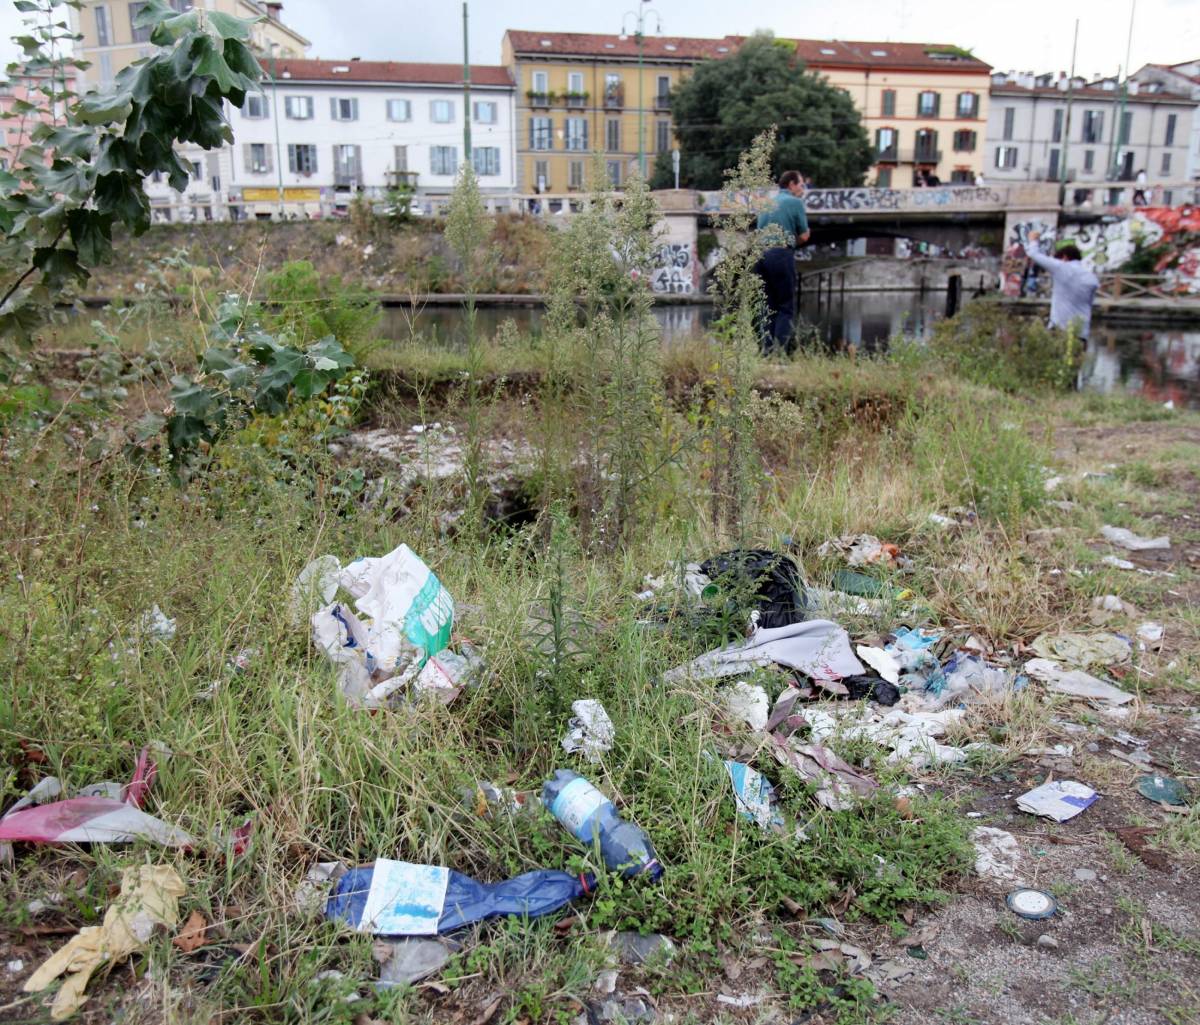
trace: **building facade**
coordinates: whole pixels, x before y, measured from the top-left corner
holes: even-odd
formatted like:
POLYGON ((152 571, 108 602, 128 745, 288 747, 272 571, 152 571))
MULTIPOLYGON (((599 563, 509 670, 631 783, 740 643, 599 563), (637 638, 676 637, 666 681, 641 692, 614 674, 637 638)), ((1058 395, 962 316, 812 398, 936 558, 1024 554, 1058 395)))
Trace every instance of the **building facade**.
MULTIPOLYGON (((146 4, 143 0, 83 0, 81 9, 68 8, 71 29, 83 38, 77 45, 77 55, 89 61, 92 66, 79 73, 79 92, 109 84, 120 70, 153 52, 149 30, 137 28, 133 22, 146 4)), ((263 56, 274 53, 279 58, 303 57, 310 45, 309 41, 282 22, 283 3, 245 0, 167 0, 170 6, 181 12, 198 7, 256 21, 251 29, 251 44, 263 56)))
MULTIPOLYGON (((32 142, 32 133, 39 124, 51 124, 55 121, 52 111, 47 104, 47 97, 39 91, 48 84, 49 76, 43 72, 14 74, 0 84, 0 170, 6 170, 15 165, 22 150, 32 142), (36 113, 21 113, 14 109, 19 102, 32 103, 39 109, 36 113)), ((54 104, 61 115, 61 104, 54 104)))
MULTIPOLYGON (((512 70, 517 89, 519 186, 530 191, 564 192, 584 189, 594 153, 600 153, 608 179, 619 186, 640 163, 639 153, 644 152, 647 174, 659 154, 675 146, 670 95, 676 84, 702 59, 720 59, 736 50, 745 37, 720 38, 646 37, 641 42, 641 72, 637 37, 571 33, 546 33, 510 30, 504 36, 502 62, 512 70)), ((970 182, 983 168, 983 134, 986 125, 990 66, 955 47, 945 45, 795 40, 797 58, 853 97, 880 158, 871 179, 883 186, 910 186, 920 169, 944 181, 970 182)))
POLYGON ((881 187, 912 187, 918 172, 924 172, 942 183, 971 183, 985 170, 984 138, 988 117, 991 66, 958 47, 945 44, 892 43, 796 40, 797 53, 809 70, 819 73, 833 85, 847 91, 860 111, 877 157, 867 181, 881 187))
POLYGON ((987 135, 988 178, 999 181, 1062 180, 1084 183, 1132 182, 1143 169, 1150 183, 1182 181, 1187 175, 1195 100, 1160 90, 1149 90, 1132 81, 1123 105, 1120 84, 1110 79, 1091 84, 1077 77, 1072 84, 1063 76, 1007 73, 993 76, 987 135), (1069 92, 1071 99, 1069 120, 1067 109, 1069 92))
MULTIPOLYGON (((325 216, 344 212, 357 195, 379 200, 398 184, 414 186, 418 205, 450 193, 464 155, 464 116, 470 116, 473 164, 483 193, 511 193, 515 185, 513 134, 513 87, 506 68, 474 65, 471 71, 470 110, 465 112, 461 65, 353 61, 281 60, 264 81, 262 92, 249 96, 243 108, 228 111, 235 138, 234 146, 218 155, 217 183, 203 181, 213 174, 206 165, 197 169, 196 186, 182 202, 207 217, 202 197, 207 184, 237 218, 284 216, 325 216)), ((178 200, 154 195, 161 221, 178 200)))
POLYGON ((1173 65, 1148 64, 1131 76, 1145 92, 1165 91, 1189 97, 1198 105, 1193 111, 1191 139, 1188 147, 1188 160, 1186 176, 1189 180, 1200 180, 1200 59, 1173 65))
POLYGON ((511 70, 516 89, 518 188, 530 192, 567 192, 588 190, 593 163, 598 153, 610 182, 620 187, 639 167, 642 154, 648 178, 658 153, 674 148, 670 106, 671 92, 679 81, 700 60, 723 56, 737 47, 739 40, 648 36, 643 39, 639 74, 639 43, 636 37, 577 33, 549 33, 508 30, 502 41, 502 63, 511 70))

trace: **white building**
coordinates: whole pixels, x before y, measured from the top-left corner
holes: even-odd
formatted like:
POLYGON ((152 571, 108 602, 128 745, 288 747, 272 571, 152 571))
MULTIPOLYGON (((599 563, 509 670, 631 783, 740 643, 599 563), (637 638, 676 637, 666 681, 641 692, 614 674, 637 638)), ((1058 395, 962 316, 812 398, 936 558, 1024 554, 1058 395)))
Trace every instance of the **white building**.
POLYGON ((1149 90, 1132 80, 1123 108, 1119 83, 1112 79, 1089 83, 1078 77, 1074 81, 1069 127, 1067 123, 1068 82, 1065 75, 995 74, 990 92, 985 178, 990 181, 1058 181, 1065 163, 1067 181, 1084 183, 1133 182, 1138 172, 1144 169, 1149 182, 1181 182, 1187 178, 1189 150, 1196 110, 1196 101, 1162 89, 1149 90))
POLYGON ((1165 91, 1188 96, 1198 105, 1193 112, 1187 174, 1190 180, 1200 180, 1200 59, 1169 66, 1153 64, 1146 65, 1131 76, 1134 81, 1140 83, 1143 91, 1165 91))

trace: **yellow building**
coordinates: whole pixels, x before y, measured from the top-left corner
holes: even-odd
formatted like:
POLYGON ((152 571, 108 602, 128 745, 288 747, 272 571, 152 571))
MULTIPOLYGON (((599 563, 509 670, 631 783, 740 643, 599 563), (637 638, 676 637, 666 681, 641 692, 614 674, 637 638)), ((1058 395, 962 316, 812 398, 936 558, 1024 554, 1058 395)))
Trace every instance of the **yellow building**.
MULTIPOLYGON (((139 0, 83 0, 81 10, 69 9, 72 29, 83 38, 77 48, 77 54, 90 62, 91 67, 80 73, 80 93, 91 87, 108 84, 121 69, 148 55, 153 48, 149 40, 150 30, 135 28, 133 22, 146 3, 139 0)), ((308 40, 281 22, 283 4, 278 2, 259 3, 254 0, 203 0, 202 7, 246 19, 259 19, 251 30, 251 42, 261 54, 269 54, 273 48, 279 58, 302 58, 310 44, 308 40)), ((167 0, 170 5, 181 12, 195 7, 193 0, 167 0)))
POLYGON ((862 115, 878 159, 868 182, 881 186, 911 187, 918 169, 934 174, 943 183, 972 181, 983 172, 991 66, 953 45, 796 40, 797 54, 807 66, 850 94, 862 115))
MULTIPOLYGON (((648 175, 658 154, 674 147, 669 92, 700 61, 733 53, 745 37, 713 39, 645 36, 640 75, 637 37, 578 33, 549 33, 509 30, 503 40, 502 63, 511 69, 517 86, 516 106, 518 189, 557 192, 584 190, 594 152, 602 154, 609 179, 620 186, 637 167, 642 150, 648 175)), ((991 66, 949 45, 796 40, 796 53, 806 66, 848 92, 859 109, 879 159, 868 180, 881 186, 910 187, 918 169, 936 175, 941 182, 967 182, 982 174, 991 66)))
POLYGON ((651 174, 657 153, 671 150, 674 140, 670 116, 670 92, 683 75, 701 60, 733 52, 739 40, 646 36, 643 41, 642 69, 639 77, 639 43, 635 36, 535 32, 508 30, 503 38, 502 61, 513 73, 517 88, 516 111, 518 188, 526 191, 561 192, 585 190, 595 152, 602 155, 609 179, 619 187, 639 168, 639 154, 644 154, 646 177, 651 174))

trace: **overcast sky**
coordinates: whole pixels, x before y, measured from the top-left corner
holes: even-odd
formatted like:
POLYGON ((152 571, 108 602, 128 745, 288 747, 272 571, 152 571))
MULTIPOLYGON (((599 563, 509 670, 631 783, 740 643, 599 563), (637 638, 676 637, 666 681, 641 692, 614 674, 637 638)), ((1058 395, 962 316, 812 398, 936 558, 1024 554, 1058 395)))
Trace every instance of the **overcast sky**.
MULTIPOLYGON (((727 0, 655 0, 649 7, 661 16, 663 34, 706 36, 747 34, 764 27, 781 36, 951 43, 967 47, 1000 70, 1056 71, 1069 69, 1074 19, 1080 18, 1078 73, 1085 75, 1112 74, 1124 64, 1131 0, 1001 0, 989 4, 975 0, 838 0, 834 3, 805 0, 759 0, 735 5, 727 0)), ((284 19, 313 41, 312 57, 445 61, 461 60, 461 3, 452 0, 285 0, 284 19)), ((473 0, 471 7, 471 59, 477 63, 499 64, 501 35, 506 28, 600 32, 620 32, 622 11, 638 6, 633 0, 473 0)), ((1131 64, 1135 70, 1146 62, 1173 63, 1200 58, 1200 0, 1137 0, 1131 64)), ((0 36, 5 42, 21 25, 11 0, 0 0, 0 36)), ((654 18, 648 15, 648 31, 654 30, 654 18)))

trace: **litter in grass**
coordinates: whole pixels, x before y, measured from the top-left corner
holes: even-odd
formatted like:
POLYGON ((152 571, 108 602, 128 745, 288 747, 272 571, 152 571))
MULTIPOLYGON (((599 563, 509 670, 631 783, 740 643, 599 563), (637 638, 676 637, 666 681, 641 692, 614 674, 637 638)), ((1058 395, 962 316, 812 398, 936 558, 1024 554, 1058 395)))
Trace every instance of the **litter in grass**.
POLYGON ((1165 632, 1164 624, 1148 621, 1141 623, 1138 627, 1136 637, 1150 650, 1155 651, 1161 648, 1165 632))
POLYGON ((763 668, 775 664, 798 670, 815 679, 836 679, 864 674, 864 668, 851 651, 847 632, 834 622, 823 620, 812 620, 775 629, 756 628, 747 640, 705 654, 689 663, 676 667, 664 674, 663 680, 669 684, 688 678, 716 678, 739 674, 756 667, 763 668))
POLYGON ((376 943, 374 949, 375 959, 382 964, 377 987, 386 988, 415 983, 439 972, 447 965, 454 952, 445 941, 424 937, 405 937, 397 940, 376 943))
POLYGON ((1033 659, 1025 664, 1024 671, 1031 677, 1044 683, 1053 691, 1075 697, 1089 699, 1111 706, 1121 706, 1133 701, 1134 695, 1081 670, 1066 670, 1056 662, 1046 659, 1033 659))
POLYGON ((736 681, 720 692, 729 718, 743 722, 753 730, 758 731, 765 730, 769 719, 770 701, 766 691, 762 686, 750 684, 744 681, 736 681))
POLYGON ((1156 803, 1168 805, 1174 807, 1183 807, 1187 804, 1186 793, 1182 784, 1176 779, 1158 774, 1149 774, 1140 777, 1137 783, 1138 792, 1143 796, 1156 803))
POLYGON ((1036 638, 1030 649, 1043 658, 1085 668, 1092 665, 1112 665, 1128 661, 1131 655, 1131 646, 1128 640, 1116 634, 1103 632, 1083 633, 1060 632, 1055 634, 1044 634, 1036 638))
POLYGON ((1169 549, 1171 545, 1168 535, 1154 538, 1146 538, 1136 534, 1125 528, 1119 528, 1105 525, 1101 532, 1104 538, 1110 542, 1133 552, 1161 549, 1169 549))
POLYGON ((589 849, 597 842, 606 867, 611 871, 620 871, 628 877, 644 874, 656 880, 663 872, 650 839, 640 827, 622 818, 617 812, 611 800, 584 778, 573 772, 560 769, 544 784, 541 798, 543 804, 568 832, 589 849))
POLYGON ((611 750, 615 737, 615 728, 600 700, 585 699, 572 702, 573 715, 568 724, 568 731, 561 741, 562 747, 567 754, 582 753, 586 759, 594 764, 599 764, 602 754, 611 750))
POLYGON ((1050 818, 1057 822, 1065 822, 1079 815, 1099 799, 1095 791, 1083 784, 1073 781, 1064 780, 1045 783, 1016 798, 1020 809, 1036 816, 1050 818))
POLYGON ((761 773, 749 766, 735 761, 726 760, 724 764, 732 785, 738 809, 743 817, 755 823, 762 831, 782 830, 785 824, 784 819, 778 808, 774 787, 761 773))
MULTIPOLYGON (((738 549, 717 555, 701 564, 701 570, 712 582, 713 599, 719 602, 722 594, 729 593, 743 598, 753 596, 758 614, 758 625, 764 629, 776 629, 800 622, 806 618, 807 606, 805 592, 796 563, 788 555, 768 550, 746 550, 738 549)), ((705 588, 705 596, 709 595, 711 589, 705 588)))
POLYGON ((843 536, 826 541, 818 548, 817 553, 821 558, 841 557, 851 566, 879 565, 886 566, 896 566, 901 557, 900 549, 897 545, 884 542, 871 534, 843 536))
POLYGON ((971 831, 970 839, 976 850, 975 873, 984 878, 1007 882, 1017 882, 1021 853, 1020 847, 1013 835, 1006 831, 990 827, 980 826, 971 831))

